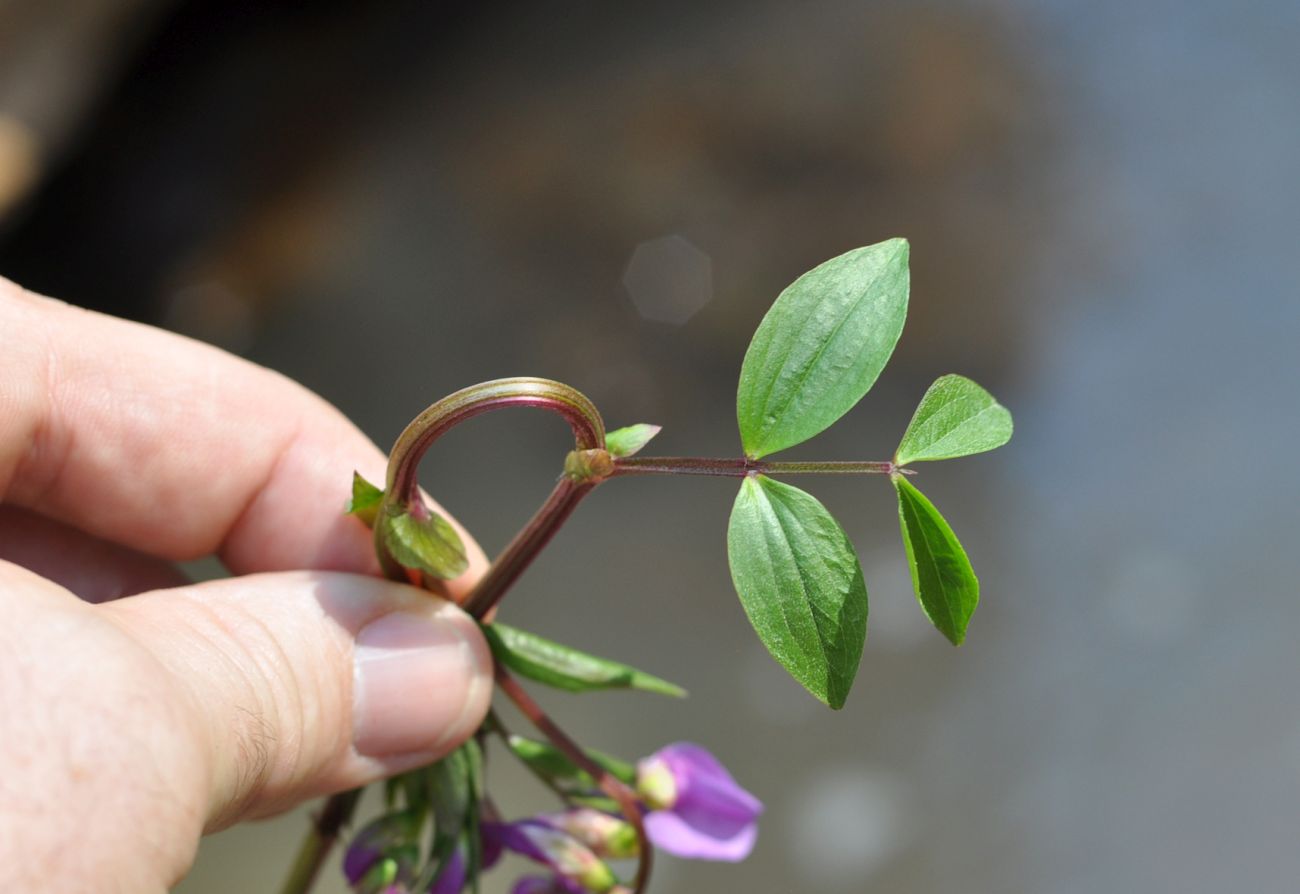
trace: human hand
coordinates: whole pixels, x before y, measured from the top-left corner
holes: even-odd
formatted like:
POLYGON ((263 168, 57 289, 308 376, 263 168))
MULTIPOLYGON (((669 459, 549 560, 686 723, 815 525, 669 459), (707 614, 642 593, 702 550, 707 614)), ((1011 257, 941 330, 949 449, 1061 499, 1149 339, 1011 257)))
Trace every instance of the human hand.
MULTIPOLYGON (((166 890, 189 869, 201 834, 432 761, 459 745, 482 721, 492 692, 490 655, 474 623, 453 605, 414 588, 379 579, 368 530, 341 512, 352 470, 382 481, 385 457, 330 405, 281 376, 187 339, 42 299, 0 279, 0 833, 0 890, 149 892, 166 890), (215 554, 236 577, 187 586, 170 562, 215 554)), ((487 565, 480 550, 466 537, 471 570, 449 585, 453 596, 465 593, 487 565)))

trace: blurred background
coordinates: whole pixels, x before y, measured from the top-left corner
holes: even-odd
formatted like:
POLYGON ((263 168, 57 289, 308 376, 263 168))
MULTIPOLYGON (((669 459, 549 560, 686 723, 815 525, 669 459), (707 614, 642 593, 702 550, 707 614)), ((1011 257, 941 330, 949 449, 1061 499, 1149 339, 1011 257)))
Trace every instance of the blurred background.
MULTIPOLYGON (((959 652, 926 625, 912 595, 887 482, 799 480, 831 507, 860 550, 872 603, 866 657, 846 709, 832 715, 783 675, 752 637, 731 588, 723 544, 734 481, 622 479, 593 495, 509 598, 503 618, 662 674, 692 690, 686 704, 652 698, 546 695, 552 713, 586 743, 632 758, 679 738, 706 743, 768 806, 756 854, 739 868, 661 860, 654 892, 1034 892, 1292 890, 1300 871, 1300 601, 1296 533, 1300 292, 1300 7, 1292 0, 1253 3, 982 0, 685 3, 123 0, 0 0, 0 272, 32 289, 195 336, 287 373, 335 402, 384 446, 431 400, 476 380, 528 373, 558 378, 590 394, 611 424, 662 423, 653 453, 735 456, 734 386, 748 338, 774 296, 801 271, 850 248, 900 234, 912 239, 912 312, 893 362, 858 410, 792 457, 886 459, 929 381, 952 370, 976 377, 1016 413, 1016 439, 997 454, 923 468, 922 484, 963 538, 983 581, 983 603, 959 652)), ((541 413, 484 416, 443 439, 425 464, 425 484, 495 553, 547 494, 568 446, 566 427, 541 413)), ((274 890, 304 827, 303 813, 208 838, 182 894, 274 890)), ((518 813, 548 806, 544 793, 500 759, 491 768, 501 800, 518 813)), ((333 870, 320 891, 344 890, 333 870)))

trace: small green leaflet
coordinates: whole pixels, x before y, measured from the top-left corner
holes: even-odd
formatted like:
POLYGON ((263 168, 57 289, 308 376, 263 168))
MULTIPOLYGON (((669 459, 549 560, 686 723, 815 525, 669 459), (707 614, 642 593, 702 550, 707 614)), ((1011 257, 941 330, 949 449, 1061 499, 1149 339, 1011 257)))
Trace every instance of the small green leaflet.
MULTIPOLYGON (((597 787, 596 780, 572 763, 567 756, 551 745, 512 734, 508 739, 508 744, 513 753, 535 773, 568 792, 594 791, 597 787)), ((594 750, 584 749, 585 756, 626 784, 631 785, 635 782, 636 770, 631 764, 594 750)))
POLYGON ((947 522, 929 500, 903 476, 897 475, 892 479, 898 495, 901 529, 917 598, 928 619, 955 645, 960 645, 964 638, 969 620, 979 602, 979 583, 966 554, 947 522))
POLYGON ((913 462, 949 459, 988 451, 1006 444, 1012 436, 1013 426, 1011 414, 984 389, 970 379, 957 375, 945 375, 934 382, 922 398, 896 452, 895 461, 899 466, 913 462))
POLYGON ((760 324, 744 357, 737 396, 737 415, 745 455, 755 459, 805 441, 829 427, 855 405, 872 386, 891 355, 903 328, 909 296, 908 242, 899 238, 854 250, 824 263, 801 276, 781 293, 760 324))
POLYGON ((842 708, 857 671, 866 635, 868 596, 857 556, 845 533, 820 502, 799 489, 760 475, 745 478, 733 508, 728 531, 728 555, 733 581, 745 611, 764 646, 788 672, 818 698, 834 709, 842 708))
POLYGON ((436 578, 451 579, 463 573, 469 565, 463 543, 455 530, 447 520, 430 510, 428 519, 419 520, 403 510, 399 505, 391 504, 379 523, 383 526, 384 543, 395 561, 406 567, 417 569, 436 578))
POLYGON ((678 697, 685 696, 685 690, 673 684, 624 664, 590 655, 522 630, 499 623, 481 625, 495 658, 507 668, 525 677, 565 691, 580 692, 604 689, 634 689, 678 697))
POLYGON ((631 456, 639 451, 661 431, 662 426, 641 423, 614 430, 606 434, 606 449, 611 456, 618 457, 631 456))
POLYGON ((354 472, 352 487, 352 495, 345 508, 346 513, 355 515, 369 527, 373 528, 377 512, 383 497, 384 491, 369 482, 358 473, 354 472))

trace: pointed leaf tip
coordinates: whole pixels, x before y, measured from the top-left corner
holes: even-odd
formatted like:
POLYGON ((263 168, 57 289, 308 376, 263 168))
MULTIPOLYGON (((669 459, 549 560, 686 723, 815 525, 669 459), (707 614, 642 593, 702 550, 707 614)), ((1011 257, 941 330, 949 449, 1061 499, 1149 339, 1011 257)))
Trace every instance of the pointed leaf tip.
POLYGON ((833 709, 842 708, 856 674, 866 636, 868 597, 857 556, 842 528, 815 498, 799 489, 760 475, 744 479, 733 509, 728 530, 728 555, 733 581, 743 607, 762 643, 779 663, 810 692, 833 709))
POLYGON ((908 242, 897 238, 839 255, 804 274, 782 292, 759 325, 744 358, 737 395, 737 416, 745 455, 756 458, 802 443, 827 428, 854 406, 872 386, 891 355, 901 333, 906 314, 909 293, 908 242))
POLYGON ((570 692, 582 692, 603 689, 634 689, 682 698, 687 694, 681 687, 625 664, 591 655, 523 630, 499 623, 480 625, 495 658, 507 668, 527 678, 570 692))
POLYGON ((383 499, 384 491, 363 478, 359 473, 354 471, 351 497, 345 506, 345 512, 356 516, 369 527, 373 528, 378 508, 383 499))
POLYGON ((898 495, 900 524, 916 596, 924 612, 936 628, 956 646, 964 641, 968 623, 979 601, 979 582, 963 548, 945 519, 925 496, 905 478, 895 475, 893 482, 898 495))
POLYGON ((902 466, 912 462, 948 459, 989 451, 1006 444, 1012 436, 1013 424, 1010 412, 995 400, 989 392, 968 378, 950 374, 938 378, 924 394, 904 434, 896 453, 895 462, 902 466))
POLYGON ((662 430, 661 426, 643 423, 639 423, 606 433, 606 449, 612 457, 624 457, 633 455, 639 451, 662 430))

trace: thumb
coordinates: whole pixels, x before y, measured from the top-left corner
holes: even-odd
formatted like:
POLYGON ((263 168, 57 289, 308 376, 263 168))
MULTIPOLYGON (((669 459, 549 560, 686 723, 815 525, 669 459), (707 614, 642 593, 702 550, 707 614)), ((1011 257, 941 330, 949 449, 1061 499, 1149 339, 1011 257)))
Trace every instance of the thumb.
POLYGON ((409 586, 342 573, 296 572, 250 576, 149 593, 102 606, 114 622, 162 663, 192 711, 198 743, 210 759, 207 825, 209 831, 243 818, 274 813, 308 797, 353 787, 432 761, 450 752, 477 729, 487 711, 492 689, 492 663, 488 649, 474 621, 450 603, 409 586))

